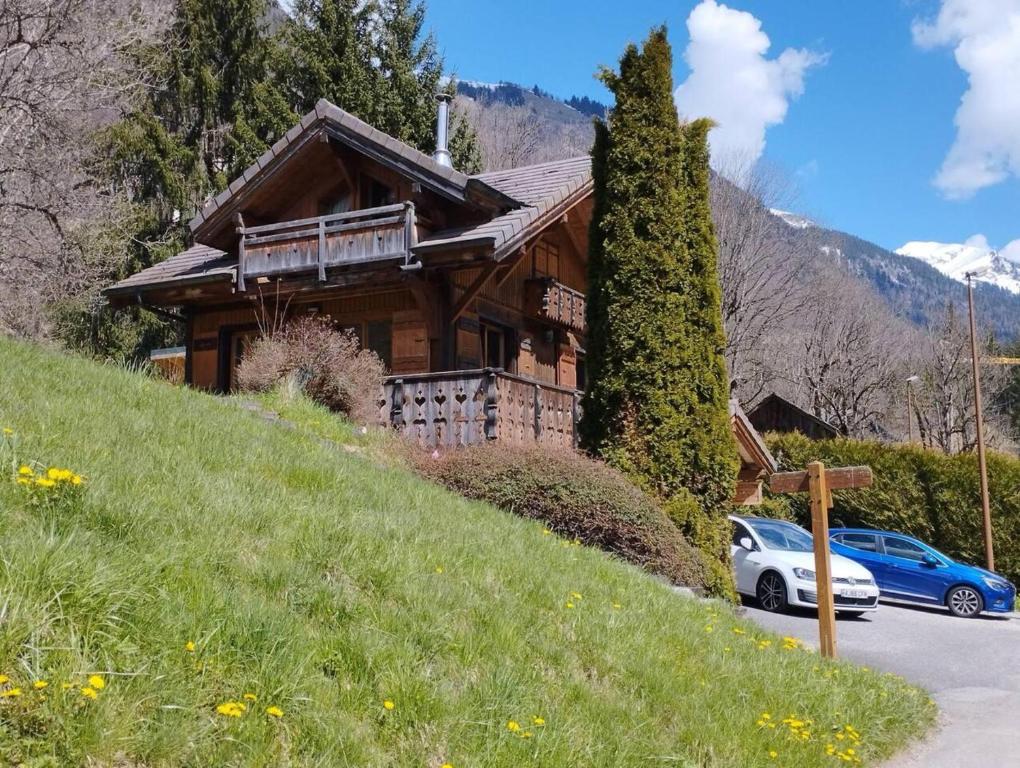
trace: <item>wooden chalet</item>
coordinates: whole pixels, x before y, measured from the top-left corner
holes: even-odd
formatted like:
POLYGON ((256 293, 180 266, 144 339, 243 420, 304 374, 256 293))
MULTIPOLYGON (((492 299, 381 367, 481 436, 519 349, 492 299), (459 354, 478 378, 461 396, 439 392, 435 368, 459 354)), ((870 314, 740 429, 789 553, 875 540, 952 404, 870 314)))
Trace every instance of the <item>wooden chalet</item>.
MULTIPOLYGON (((580 393, 585 387, 585 299, 588 228, 592 212, 590 158, 585 157, 469 176, 451 167, 446 149, 446 100, 440 99, 436 154, 428 156, 375 129, 324 100, 189 222, 195 245, 164 262, 129 277, 104 291, 113 306, 139 305, 177 316, 186 324, 185 381, 193 386, 226 393, 235 387, 237 366, 263 315, 323 315, 350 329, 383 360, 391 374, 380 396, 380 419, 427 445, 454 446, 494 439, 517 442, 538 441, 569 447, 575 445, 580 393)), ((755 464, 745 467, 744 476, 762 476, 776 467, 755 464)), ((767 461, 758 447, 742 449, 750 461, 767 461)), ((739 443, 747 431, 735 430, 739 443)))
POLYGON ((762 433, 772 431, 783 433, 798 432, 813 440, 833 439, 841 436, 837 428, 799 407, 777 394, 772 393, 755 405, 748 413, 748 418, 756 430, 762 433))

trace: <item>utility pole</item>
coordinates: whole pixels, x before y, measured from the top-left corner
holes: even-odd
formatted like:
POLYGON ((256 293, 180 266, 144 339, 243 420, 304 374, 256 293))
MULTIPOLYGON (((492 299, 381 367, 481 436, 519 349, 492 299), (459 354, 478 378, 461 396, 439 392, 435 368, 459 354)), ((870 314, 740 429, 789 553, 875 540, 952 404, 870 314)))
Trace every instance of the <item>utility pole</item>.
POLYGON ((983 521, 983 528, 987 570, 994 571, 994 557, 990 508, 983 428, 983 423, 980 381, 980 371, 977 344, 973 289, 974 273, 967 272, 970 333, 974 387, 977 448, 983 521))
POLYGON ((913 444, 914 440, 913 435, 912 394, 912 385, 920 380, 920 376, 912 375, 906 379, 907 399, 908 435, 908 444, 913 444))

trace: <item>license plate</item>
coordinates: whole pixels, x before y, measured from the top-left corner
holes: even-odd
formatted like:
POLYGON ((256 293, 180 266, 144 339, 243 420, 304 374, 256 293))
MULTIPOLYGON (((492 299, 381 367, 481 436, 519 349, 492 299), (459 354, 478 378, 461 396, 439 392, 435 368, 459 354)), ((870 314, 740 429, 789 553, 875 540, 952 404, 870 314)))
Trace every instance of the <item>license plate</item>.
POLYGON ((867 591, 862 589, 844 589, 841 593, 842 597, 853 598, 866 598, 868 595, 867 591))

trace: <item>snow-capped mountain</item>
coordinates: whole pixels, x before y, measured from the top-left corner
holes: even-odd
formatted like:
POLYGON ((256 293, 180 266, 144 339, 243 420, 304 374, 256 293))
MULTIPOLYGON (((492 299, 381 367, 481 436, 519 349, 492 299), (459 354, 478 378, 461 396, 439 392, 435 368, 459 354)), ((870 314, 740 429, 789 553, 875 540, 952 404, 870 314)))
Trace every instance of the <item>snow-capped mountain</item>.
POLYGON ((957 244, 917 241, 907 243, 895 252, 899 254, 915 258, 925 262, 954 280, 965 282, 967 272, 977 273, 974 280, 994 285, 1016 294, 1020 294, 1020 265, 1006 258, 986 244, 982 237, 976 242, 957 244))
POLYGON ((769 212, 778 217, 791 227, 798 229, 804 229, 818 226, 815 222, 801 215, 786 211, 772 208, 769 212))

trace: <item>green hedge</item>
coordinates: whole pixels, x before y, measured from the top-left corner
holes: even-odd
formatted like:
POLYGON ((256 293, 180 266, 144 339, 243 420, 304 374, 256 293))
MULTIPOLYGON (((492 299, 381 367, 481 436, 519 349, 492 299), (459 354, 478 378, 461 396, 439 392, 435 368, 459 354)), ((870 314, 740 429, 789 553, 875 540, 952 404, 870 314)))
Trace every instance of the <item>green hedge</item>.
POLYGON ((424 455, 415 461, 419 473, 468 498, 483 500, 509 512, 540 521, 557 534, 612 553, 680 585, 711 592, 725 592, 727 584, 712 584, 713 576, 702 552, 691 546, 657 503, 631 483, 623 474, 602 463, 568 451, 531 446, 516 447, 495 444, 452 450, 435 458, 424 455))
MULTIPOLYGON (((875 474, 875 484, 870 489, 836 491, 831 516, 832 525, 858 526, 900 531, 920 538, 954 558, 981 566, 985 563, 977 458, 972 454, 950 456, 921 448, 842 439, 815 442, 800 435, 767 435, 768 444, 784 469, 800 469, 811 460, 821 460, 828 466, 869 465, 875 474)), ((996 569, 1015 583, 1020 582, 1020 460, 999 453, 988 453, 988 469, 996 569)), ((806 494, 776 498, 771 504, 781 507, 784 503, 801 524, 809 524, 806 494)))

